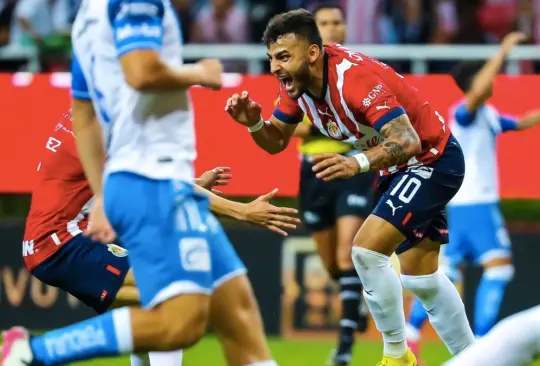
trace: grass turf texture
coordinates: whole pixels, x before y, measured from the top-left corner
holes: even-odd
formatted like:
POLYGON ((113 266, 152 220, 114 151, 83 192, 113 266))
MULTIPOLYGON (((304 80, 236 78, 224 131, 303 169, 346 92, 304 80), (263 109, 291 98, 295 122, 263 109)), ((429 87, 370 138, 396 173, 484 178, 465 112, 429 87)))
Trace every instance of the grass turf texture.
MULTIPOLYGON (((325 366, 328 357, 335 344, 333 340, 289 340, 272 337, 269 341, 273 355, 279 366, 325 366)), ((208 336, 185 354, 183 366, 226 366, 218 341, 214 337, 208 336)), ((374 366, 381 360, 382 344, 377 342, 365 342, 359 341, 354 350, 354 359, 350 366, 374 366)), ((450 356, 444 345, 437 343, 427 343, 423 346, 422 355, 426 366, 438 366, 448 360, 450 356)), ((96 360, 72 364, 72 366, 130 366, 128 357, 96 360)), ((540 366, 540 362, 536 362, 533 366, 540 366)))

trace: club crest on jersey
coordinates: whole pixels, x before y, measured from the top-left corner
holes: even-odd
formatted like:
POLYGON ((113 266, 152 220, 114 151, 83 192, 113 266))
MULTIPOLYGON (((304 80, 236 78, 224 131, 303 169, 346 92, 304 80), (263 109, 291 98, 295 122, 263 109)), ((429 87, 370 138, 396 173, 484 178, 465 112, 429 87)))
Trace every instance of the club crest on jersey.
POLYGON ((128 255, 128 251, 125 249, 115 244, 107 244, 108 250, 110 252, 117 257, 125 257, 128 255))
POLYGON ((330 136, 335 139, 342 139, 343 135, 336 122, 333 121, 329 121, 327 124, 327 129, 330 136))

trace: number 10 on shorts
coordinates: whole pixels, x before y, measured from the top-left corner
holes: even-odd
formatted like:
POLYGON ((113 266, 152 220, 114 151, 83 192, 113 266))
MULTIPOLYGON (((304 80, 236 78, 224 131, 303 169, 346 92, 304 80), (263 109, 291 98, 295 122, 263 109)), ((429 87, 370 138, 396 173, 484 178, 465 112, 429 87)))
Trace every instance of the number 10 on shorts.
POLYGON ((390 191, 390 196, 394 197, 397 195, 398 199, 404 203, 410 203, 414 197, 421 186, 422 182, 417 178, 406 173, 401 179, 394 188, 390 191))

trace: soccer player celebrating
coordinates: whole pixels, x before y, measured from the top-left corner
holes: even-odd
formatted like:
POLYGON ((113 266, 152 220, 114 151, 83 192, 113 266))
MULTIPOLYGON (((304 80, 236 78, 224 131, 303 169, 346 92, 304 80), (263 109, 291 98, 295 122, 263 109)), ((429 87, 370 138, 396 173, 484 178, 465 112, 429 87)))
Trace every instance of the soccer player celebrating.
POLYGON ((354 239, 352 254, 354 264, 363 284, 366 301, 384 341, 384 353, 381 365, 417 365, 416 358, 407 347, 401 282, 420 299, 429 313, 430 321, 452 354, 457 354, 474 341, 461 298, 452 283, 438 268, 440 244, 449 242, 444 208, 461 186, 465 170, 463 152, 443 118, 419 92, 388 66, 372 58, 338 45, 323 45, 314 17, 306 10, 295 10, 275 16, 269 23, 262 39, 267 46, 272 72, 280 81, 279 101, 269 122, 262 119, 260 105, 251 99, 246 91, 227 100, 226 111, 238 122, 246 126, 257 145, 273 155, 286 149, 297 125, 306 113, 323 134, 334 139, 350 143, 364 152, 351 157, 334 154, 323 154, 312 157, 317 178, 327 181, 350 177, 370 171, 382 171, 379 186, 381 198, 371 215, 365 220, 354 239), (398 253, 401 265, 401 281, 389 262, 392 252, 398 253))
MULTIPOLYGON (((340 284, 340 294, 342 306, 340 325, 339 344, 332 354, 329 364, 346 365, 351 361, 356 330, 365 331, 367 324, 367 309, 362 300, 362 285, 352 263, 351 252, 353 239, 362 223, 371 211, 375 172, 360 174, 350 179, 325 182, 317 178, 312 169, 314 164, 310 160, 311 156, 326 152, 332 152, 351 156, 359 152, 352 145, 326 137, 310 122, 308 117, 304 115, 304 121, 298 125, 293 135, 303 139, 299 147, 302 157, 299 196, 304 225, 310 230, 318 252, 322 261, 330 276, 340 284)), ((343 11, 338 5, 328 3, 317 6, 313 13, 324 44, 335 43, 343 43, 345 39, 345 17, 343 11)))
MULTIPOLYGON (((84 0, 79 9, 72 31, 74 54, 72 69, 73 125, 78 154, 94 196, 87 233, 93 238, 109 244, 115 232, 129 253, 128 259, 133 271, 142 307, 117 308, 82 322, 30 338, 26 331, 16 328, 6 333, 3 366, 56 365, 104 356, 157 351, 172 351, 193 346, 202 338, 209 322, 214 323, 221 340, 229 364, 237 366, 276 366, 270 356, 260 318, 248 300, 251 290, 244 267, 214 216, 209 212, 210 204, 207 195, 198 192, 194 186, 193 161, 196 155, 194 127, 188 88, 195 84, 216 89, 220 87, 222 67, 218 60, 205 60, 193 65, 183 65, 181 35, 177 17, 169 0, 84 0), (245 345, 251 350, 246 352, 237 351, 245 345)), ((272 214, 269 224, 274 225, 276 220, 296 223, 296 218, 272 214)))
MULTIPOLYGON (((450 242, 445 249, 445 257, 449 266, 448 276, 456 282, 461 279, 460 267, 468 259, 483 267, 484 272, 477 290, 475 302, 474 333, 477 338, 483 337, 493 326, 497 319, 507 284, 512 280, 514 269, 511 256, 511 245, 499 206, 499 202, 496 149, 496 136, 503 132, 528 129, 540 123, 540 112, 532 112, 520 120, 501 116, 494 107, 486 103, 493 93, 494 80, 510 50, 526 38, 524 34, 516 32, 506 36, 497 55, 487 63, 479 62, 465 62, 457 65, 451 73, 456 83, 465 94, 465 99, 458 104, 453 113, 452 131, 463 148, 466 164, 466 172, 464 182, 456 196, 449 202, 447 211, 449 224, 450 242), (472 225, 476 230, 470 231, 472 225)), ((419 350, 420 328, 428 316, 417 301, 412 305, 407 332, 409 342, 414 345, 413 349, 419 350)))

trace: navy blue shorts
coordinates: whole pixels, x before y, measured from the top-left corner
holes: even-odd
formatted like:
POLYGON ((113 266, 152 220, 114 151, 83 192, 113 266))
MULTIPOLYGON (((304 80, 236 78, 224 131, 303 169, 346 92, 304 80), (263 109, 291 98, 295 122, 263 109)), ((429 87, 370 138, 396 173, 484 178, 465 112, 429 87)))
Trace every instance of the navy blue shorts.
POLYGON ((447 204, 459 190, 463 181, 465 169, 464 157, 460 146, 455 138, 451 136, 442 155, 438 160, 431 164, 406 168, 389 176, 381 177, 378 187, 380 198, 378 203, 372 214, 380 217, 394 225, 407 239, 396 249, 396 254, 402 253, 416 245, 419 241, 426 237, 444 244, 448 243, 448 228, 445 209, 447 204))
POLYGON ((129 266, 126 250, 114 244, 105 245, 95 241, 83 235, 79 234, 63 245, 57 252, 35 268, 31 273, 45 284, 59 288, 73 295, 86 305, 92 308, 99 313, 106 312, 114 300, 129 270, 129 266))

